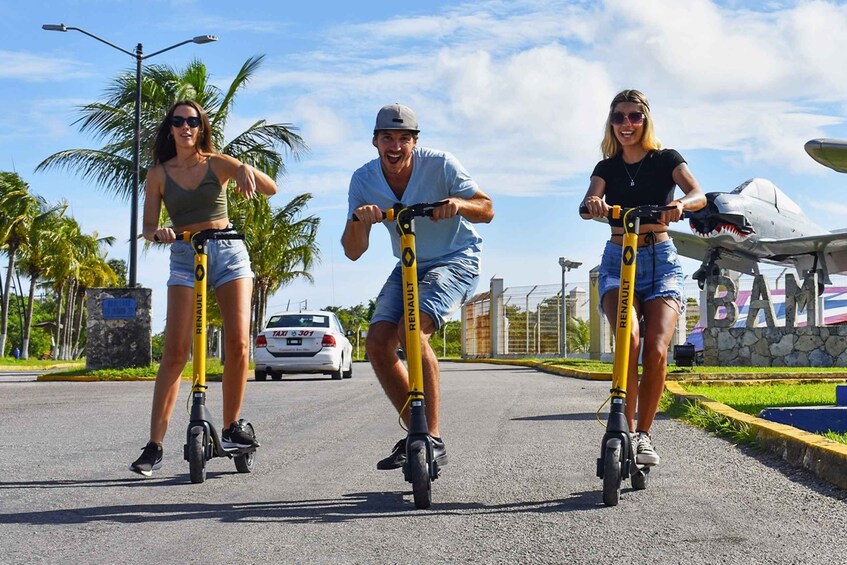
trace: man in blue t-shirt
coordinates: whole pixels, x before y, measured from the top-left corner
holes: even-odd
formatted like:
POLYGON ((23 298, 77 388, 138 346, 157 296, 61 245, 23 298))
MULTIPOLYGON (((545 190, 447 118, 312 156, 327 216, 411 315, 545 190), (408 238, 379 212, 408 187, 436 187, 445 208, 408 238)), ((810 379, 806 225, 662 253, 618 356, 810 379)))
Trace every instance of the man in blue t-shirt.
MULTIPOLYGON (((359 168, 351 178, 348 197, 348 218, 342 238, 345 255, 355 262, 368 248, 371 225, 384 223, 391 238, 394 255, 400 259, 400 241, 393 222, 383 222, 383 210, 391 208, 398 202, 405 205, 446 201, 445 205, 434 208, 431 220, 422 218, 416 224, 416 246, 421 322, 421 347, 427 422, 437 461, 443 466, 446 462, 446 451, 439 429, 439 369, 437 357, 429 345, 429 339, 462 302, 471 296, 479 280, 479 260, 482 242, 471 223, 490 222, 494 215, 491 199, 483 192, 457 159, 449 153, 416 146, 419 130, 416 116, 410 108, 399 104, 391 104, 382 108, 377 115, 372 142, 380 156, 359 168), (359 221, 352 221, 354 213, 359 221)), ((366 342, 368 357, 385 392, 398 412, 404 409, 409 393, 408 371, 396 354, 397 344, 404 342, 402 277, 399 261, 378 295, 366 342)), ((378 462, 377 469, 400 468, 406 459, 405 438, 396 444, 388 457, 378 462)), ((408 409, 401 414, 408 425, 408 409)))

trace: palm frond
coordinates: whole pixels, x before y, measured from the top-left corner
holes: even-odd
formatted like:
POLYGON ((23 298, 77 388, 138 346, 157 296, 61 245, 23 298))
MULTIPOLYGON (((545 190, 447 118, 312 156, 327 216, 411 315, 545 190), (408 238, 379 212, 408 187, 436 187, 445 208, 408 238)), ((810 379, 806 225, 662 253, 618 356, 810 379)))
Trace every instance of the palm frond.
POLYGON ((103 150, 87 149, 70 149, 53 154, 37 165, 35 171, 64 170, 78 174, 82 179, 90 182, 125 201, 130 198, 132 189, 132 160, 103 150))

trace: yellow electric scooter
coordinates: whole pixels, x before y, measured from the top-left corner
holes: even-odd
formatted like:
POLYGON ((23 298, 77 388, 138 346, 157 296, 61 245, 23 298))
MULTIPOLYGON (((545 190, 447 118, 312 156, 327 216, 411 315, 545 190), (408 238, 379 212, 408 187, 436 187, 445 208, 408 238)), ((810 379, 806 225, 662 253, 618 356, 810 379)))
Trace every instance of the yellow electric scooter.
POLYGON ((406 443, 406 461, 403 466, 404 479, 412 484, 415 508, 424 509, 431 507, 431 482, 439 477, 440 471, 438 463, 434 458, 432 442, 426 418, 420 335, 418 285, 414 225, 415 218, 432 216, 433 210, 447 202, 443 201, 434 203, 423 203, 406 206, 397 203, 394 208, 383 211, 384 219, 396 223, 401 243, 401 267, 404 292, 404 325, 406 340, 406 355, 409 378, 409 397, 406 405, 411 410, 406 443))
MULTIPOLYGON (((244 235, 230 229, 219 230, 211 229, 195 233, 185 232, 176 234, 178 240, 191 242, 195 255, 194 305, 193 374, 190 415, 187 431, 187 441, 184 447, 184 457, 188 462, 191 483, 203 483, 206 477, 206 463, 214 457, 226 457, 234 459, 236 468, 239 473, 250 473, 254 470, 256 447, 240 448, 225 448, 212 421, 212 417, 205 405, 206 395, 206 349, 207 256, 206 245, 208 240, 217 239, 244 239, 244 235)), ((255 438, 255 433, 251 423, 241 421, 251 435, 255 438)))
MULTIPOLYGON (((623 237, 620 282, 617 310, 617 322, 615 330, 615 348, 613 364, 610 411, 601 445, 601 454, 597 461, 596 475, 603 480, 603 503, 608 506, 614 506, 619 503, 622 479, 630 478, 633 490, 642 490, 647 487, 650 467, 637 464, 625 411, 630 348, 630 335, 633 323, 634 311, 632 303, 635 293, 637 246, 641 218, 658 219, 663 211, 673 208, 669 206, 646 205, 633 208, 610 207, 608 219, 623 219, 624 233, 623 237)), ((580 213, 587 213, 587 208, 581 206, 580 213)))

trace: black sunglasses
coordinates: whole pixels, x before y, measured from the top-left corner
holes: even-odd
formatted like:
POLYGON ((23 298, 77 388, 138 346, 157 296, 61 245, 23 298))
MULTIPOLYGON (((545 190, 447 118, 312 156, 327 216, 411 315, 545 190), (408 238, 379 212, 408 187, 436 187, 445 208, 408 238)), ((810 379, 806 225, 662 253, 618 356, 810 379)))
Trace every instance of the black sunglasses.
POLYGON ((201 122, 201 118, 194 116, 190 117, 176 116, 171 116, 170 121, 171 125, 178 128, 183 126, 186 122, 191 129, 196 128, 200 126, 201 122))
POLYGON ((644 121, 645 117, 644 112, 635 112, 625 113, 616 111, 610 113, 610 122, 615 125, 622 125, 627 118, 632 125, 639 125, 644 121))

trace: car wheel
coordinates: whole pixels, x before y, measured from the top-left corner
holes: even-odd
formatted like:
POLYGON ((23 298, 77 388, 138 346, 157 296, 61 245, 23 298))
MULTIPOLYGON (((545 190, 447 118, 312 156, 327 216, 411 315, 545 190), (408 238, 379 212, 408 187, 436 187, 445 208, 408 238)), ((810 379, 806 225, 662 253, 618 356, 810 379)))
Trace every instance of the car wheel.
POLYGON ((332 380, 341 380, 343 376, 342 370, 344 361, 343 357, 342 357, 337 370, 333 370, 330 374, 332 380))
POLYGON ((280 381, 282 378, 282 372, 280 371, 273 371, 275 372, 271 372, 271 376, 272 380, 276 381, 280 381))
POLYGON ((265 370, 261 370, 257 369, 254 373, 255 379, 257 381, 265 381, 267 378, 267 374, 265 370))
POLYGON ((349 366, 348 370, 342 372, 343 379, 347 379, 352 378, 353 374, 353 365, 351 360, 349 366))

